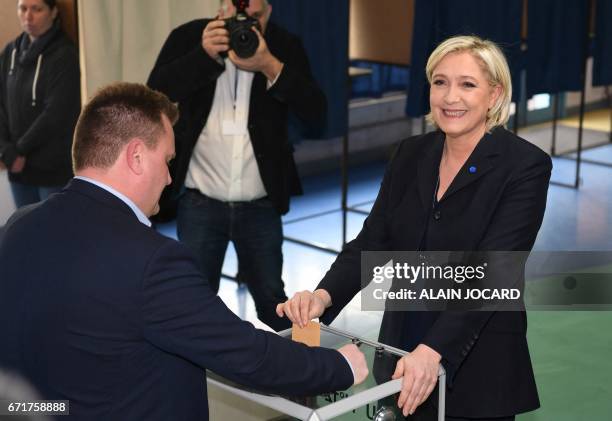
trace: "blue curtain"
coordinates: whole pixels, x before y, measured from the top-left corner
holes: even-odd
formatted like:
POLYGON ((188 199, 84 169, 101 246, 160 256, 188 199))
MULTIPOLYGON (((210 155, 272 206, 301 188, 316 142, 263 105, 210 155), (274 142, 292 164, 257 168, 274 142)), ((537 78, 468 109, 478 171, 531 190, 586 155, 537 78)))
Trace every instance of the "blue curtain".
POLYGON ((585 42, 587 27, 588 0, 539 0, 528 2, 528 31, 526 63, 527 94, 528 98, 539 93, 548 93, 553 94, 561 92, 582 90, 581 76, 583 69, 585 42))
POLYGON ((350 66, 369 69, 373 72, 369 75, 356 77, 351 79, 351 98, 366 97, 381 97, 383 93, 390 91, 405 91, 408 84, 409 72, 409 68, 401 66, 364 61, 352 60, 350 66))
MULTIPOLYGON (((506 0, 502 1, 480 0, 415 0, 414 24, 411 63, 406 110, 408 116, 417 117, 426 114, 429 110, 429 87, 425 73, 425 67, 428 57, 438 44, 447 38, 457 35, 476 35, 496 42, 503 50, 508 60, 513 80, 513 99, 519 98, 520 72, 522 67, 520 47, 523 0, 506 0)), ((529 3, 540 1, 534 0, 529 3)))
MULTIPOLYGON (((327 97, 328 111, 326 126, 323 132, 304 132, 304 128, 300 128, 304 137, 325 139, 344 135, 348 126, 348 77, 348 43, 349 5, 348 0, 268 0, 273 7, 271 20, 300 37, 307 52, 314 75, 327 97)), ((295 141, 297 120, 292 118, 293 128, 291 136, 295 141)))
POLYGON ((609 85, 612 84, 612 3, 610 0, 598 0, 596 6, 596 20, 593 56, 593 86, 609 85))

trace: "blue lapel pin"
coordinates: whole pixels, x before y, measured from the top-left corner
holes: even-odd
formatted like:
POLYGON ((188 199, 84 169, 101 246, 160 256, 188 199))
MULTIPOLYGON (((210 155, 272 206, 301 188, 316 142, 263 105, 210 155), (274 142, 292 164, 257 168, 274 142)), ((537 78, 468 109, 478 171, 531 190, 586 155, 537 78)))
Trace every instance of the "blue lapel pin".
POLYGON ((477 171, 477 167, 475 166, 470 166, 468 171, 470 172, 468 173, 475 174, 477 171))

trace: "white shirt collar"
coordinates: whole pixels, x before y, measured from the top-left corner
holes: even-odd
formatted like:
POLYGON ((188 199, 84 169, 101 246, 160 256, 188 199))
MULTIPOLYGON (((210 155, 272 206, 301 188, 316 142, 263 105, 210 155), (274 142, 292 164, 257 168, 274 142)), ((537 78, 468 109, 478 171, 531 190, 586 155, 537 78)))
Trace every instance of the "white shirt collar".
POLYGON ((107 185, 103 183, 93 179, 87 177, 79 176, 75 176, 74 178, 91 183, 103 189, 112 194, 121 200, 127 205, 129 206, 136 216, 141 223, 151 228, 151 222, 145 214, 139 209, 137 205, 126 196, 107 185))

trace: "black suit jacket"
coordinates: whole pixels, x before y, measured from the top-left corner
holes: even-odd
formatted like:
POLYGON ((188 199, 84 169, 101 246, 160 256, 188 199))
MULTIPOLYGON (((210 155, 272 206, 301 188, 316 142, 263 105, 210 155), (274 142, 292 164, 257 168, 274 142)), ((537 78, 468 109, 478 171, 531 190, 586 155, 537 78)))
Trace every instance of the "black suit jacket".
POLYGON ((345 389, 352 384, 352 373, 344 358, 334 350, 307 347, 253 328, 251 324, 236 317, 209 288, 183 245, 140 223, 127 205, 106 191, 84 181, 73 180, 65 190, 39 205, 20 211, 9 220, 0 245, 0 330, 3 336, 0 352, 0 367, 15 370, 32 382, 45 399, 68 399, 73 420, 208 420, 205 367, 236 382, 265 391, 288 395, 345 389))
MULTIPOLYGON (((548 185, 552 166, 550 157, 536 147, 502 128, 497 128, 481 140, 436 207, 431 209, 445 135, 439 131, 410 138, 402 142, 387 170, 375 203, 358 236, 345 247, 319 285, 330 293, 333 305, 321 318, 328 324, 360 289, 360 251, 365 250, 387 250, 476 251, 531 251, 544 215, 548 185), (477 167, 475 174, 468 171, 471 166, 477 167)), ((449 415, 469 417, 501 417, 537 408, 539 403, 526 340, 526 314, 522 312, 385 312, 379 340, 411 351, 419 343, 427 344, 442 355, 443 363, 449 374, 450 387, 447 396, 447 411, 449 415)))
MULTIPOLYGON (((285 64, 277 82, 268 91, 266 77, 261 73, 255 73, 251 89, 248 128, 259 171, 268 196, 282 215, 289 210, 289 196, 303 193, 293 157, 293 147, 288 141, 288 114, 290 110, 304 121, 314 123, 324 119, 326 111, 326 98, 313 78, 305 51, 299 39, 273 23, 269 23, 264 36, 270 52, 285 64)), ((201 19, 192 21, 173 30, 162 48, 148 81, 149 86, 166 94, 171 100, 179 103, 180 117, 175 127, 176 147, 176 158, 171 168, 173 183, 164 195, 164 202, 174 199, 179 195, 184 182, 193 150, 212 107, 217 79, 224 70, 224 66, 213 59, 203 50, 201 43, 202 32, 210 20, 201 19)))

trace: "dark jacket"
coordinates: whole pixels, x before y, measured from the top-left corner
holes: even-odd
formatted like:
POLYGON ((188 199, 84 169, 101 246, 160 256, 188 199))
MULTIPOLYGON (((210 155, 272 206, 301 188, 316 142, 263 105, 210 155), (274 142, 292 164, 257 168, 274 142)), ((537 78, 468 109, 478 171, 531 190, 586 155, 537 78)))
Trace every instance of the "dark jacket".
MULTIPOLYGON (((497 128, 481 140, 438 204, 432 209, 434 193, 445 136, 439 131, 410 138, 402 142, 387 170, 376 201, 357 238, 347 244, 319 285, 330 293, 333 305, 322 317, 322 322, 329 323, 360 289, 360 254, 361 250, 434 251, 530 251, 533 245, 544 215, 548 185, 552 166, 550 157, 533 145, 502 128, 497 128), (477 172, 470 172, 469 167, 475 167, 477 172)), ((501 417, 536 409, 539 404, 526 338, 526 314, 522 312, 399 312, 384 313, 380 336, 380 341, 411 351, 418 343, 424 343, 440 353, 449 375, 450 386, 447 393, 447 414, 462 417, 501 417)))
POLYGON ((206 284, 186 247, 142 224, 126 204, 106 191, 85 181, 73 180, 62 192, 39 204, 24 208, 8 221, 0 246, 0 330, 4 336, 0 348, 0 366, 17 372, 27 378, 46 399, 70 400, 70 420, 105 420, 192 421, 208 419, 205 369, 210 369, 233 381, 264 391, 286 395, 330 391, 350 387, 353 379, 350 368, 340 353, 330 349, 308 347, 260 330, 235 316, 206 284))
MULTIPOLYGON (((305 51, 299 39, 273 23, 269 23, 264 36, 269 49, 284 65, 281 75, 271 89, 267 90, 266 77, 261 73, 256 73, 252 84, 248 123, 248 128, 259 171, 268 196, 280 214, 288 212, 290 196, 303 193, 293 157, 293 149, 288 140, 288 114, 290 110, 306 122, 319 122, 324 119, 326 108, 325 96, 313 78, 305 51)), ((213 102, 217 79, 224 70, 224 66, 213 59, 206 53, 201 44, 202 32, 210 20, 193 20, 173 30, 162 48, 148 81, 149 86, 166 94, 171 100, 179 103, 180 117, 175 127, 176 147, 176 157, 171 169, 173 183, 166 191, 164 198, 175 198, 179 195, 185 179, 193 149, 206 122, 213 102)))
POLYGON ((71 148, 73 132, 80 110, 80 77, 78 57, 74 45, 61 30, 57 21, 52 28, 31 44, 27 33, 22 34, 6 46, 0 56, 0 159, 9 169, 18 155, 26 156, 26 164, 22 173, 17 174, 9 173, 9 180, 26 184, 44 186, 56 186, 65 184, 72 176, 71 161, 71 148))

